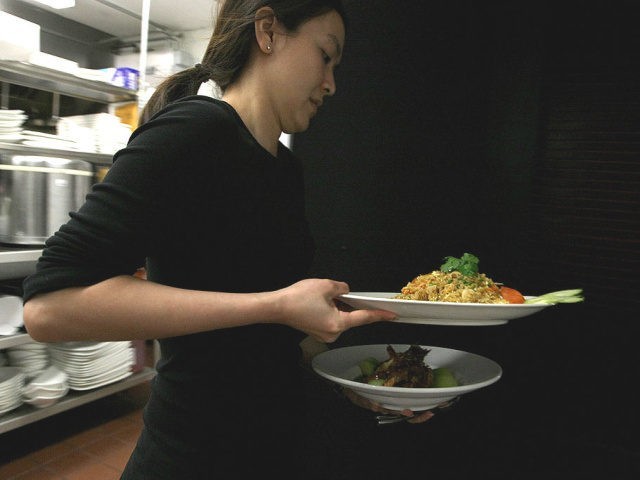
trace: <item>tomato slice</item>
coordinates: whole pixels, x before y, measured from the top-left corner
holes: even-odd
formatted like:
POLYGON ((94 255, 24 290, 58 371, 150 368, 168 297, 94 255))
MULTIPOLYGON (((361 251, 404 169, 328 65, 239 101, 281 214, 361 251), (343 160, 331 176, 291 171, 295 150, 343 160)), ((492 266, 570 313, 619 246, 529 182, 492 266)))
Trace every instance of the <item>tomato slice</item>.
POLYGON ((525 302, 525 298, 519 291, 509 287, 501 286, 500 289, 500 293, 505 300, 512 304, 521 304, 525 302))

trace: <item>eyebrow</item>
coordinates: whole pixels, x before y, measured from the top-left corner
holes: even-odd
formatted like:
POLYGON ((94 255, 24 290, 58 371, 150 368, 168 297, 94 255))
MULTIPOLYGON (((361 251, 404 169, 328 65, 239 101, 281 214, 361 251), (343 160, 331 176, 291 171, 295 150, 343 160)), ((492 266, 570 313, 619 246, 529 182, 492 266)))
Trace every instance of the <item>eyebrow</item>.
POLYGON ((341 57, 342 53, 342 48, 338 39, 337 36, 336 36, 332 34, 327 34, 327 36, 335 45, 337 52, 338 57, 341 57))

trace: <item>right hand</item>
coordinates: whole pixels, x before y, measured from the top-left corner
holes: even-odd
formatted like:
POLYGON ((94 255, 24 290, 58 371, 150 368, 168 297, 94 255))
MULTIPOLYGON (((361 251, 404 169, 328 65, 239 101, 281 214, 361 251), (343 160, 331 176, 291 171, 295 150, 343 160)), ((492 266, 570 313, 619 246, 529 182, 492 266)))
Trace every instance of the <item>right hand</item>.
POLYGON ((361 310, 345 311, 340 309, 336 303, 338 296, 349 292, 349 287, 347 283, 326 279, 305 279, 273 293, 278 296, 279 314, 279 322, 301 331, 322 342, 327 343, 333 342, 344 332, 350 328, 380 321, 388 321, 397 319, 396 314, 383 310, 361 310))

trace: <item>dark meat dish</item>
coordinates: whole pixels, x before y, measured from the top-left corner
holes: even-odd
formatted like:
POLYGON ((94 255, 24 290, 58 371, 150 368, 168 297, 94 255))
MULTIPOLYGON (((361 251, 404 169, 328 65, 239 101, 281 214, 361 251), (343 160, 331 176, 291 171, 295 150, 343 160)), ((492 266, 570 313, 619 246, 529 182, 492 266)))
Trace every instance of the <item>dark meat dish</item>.
POLYGON ((432 386, 433 382, 433 370, 425 363, 424 359, 430 350, 421 348, 420 346, 412 345, 404 352, 400 353, 396 352, 390 344, 386 349, 389 355, 389 359, 384 361, 379 364, 371 375, 366 376, 363 380, 366 383, 370 383, 385 386, 417 388, 427 388, 432 386))

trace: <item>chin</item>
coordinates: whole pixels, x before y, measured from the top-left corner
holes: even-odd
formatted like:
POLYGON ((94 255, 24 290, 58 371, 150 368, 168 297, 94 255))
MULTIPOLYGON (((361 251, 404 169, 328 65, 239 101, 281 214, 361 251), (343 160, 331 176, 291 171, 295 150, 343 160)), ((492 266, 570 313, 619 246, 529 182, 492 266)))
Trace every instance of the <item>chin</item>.
POLYGON ((311 121, 307 121, 305 122, 298 123, 293 127, 282 131, 285 133, 290 134, 301 133, 305 131, 309 128, 310 122, 311 121))

